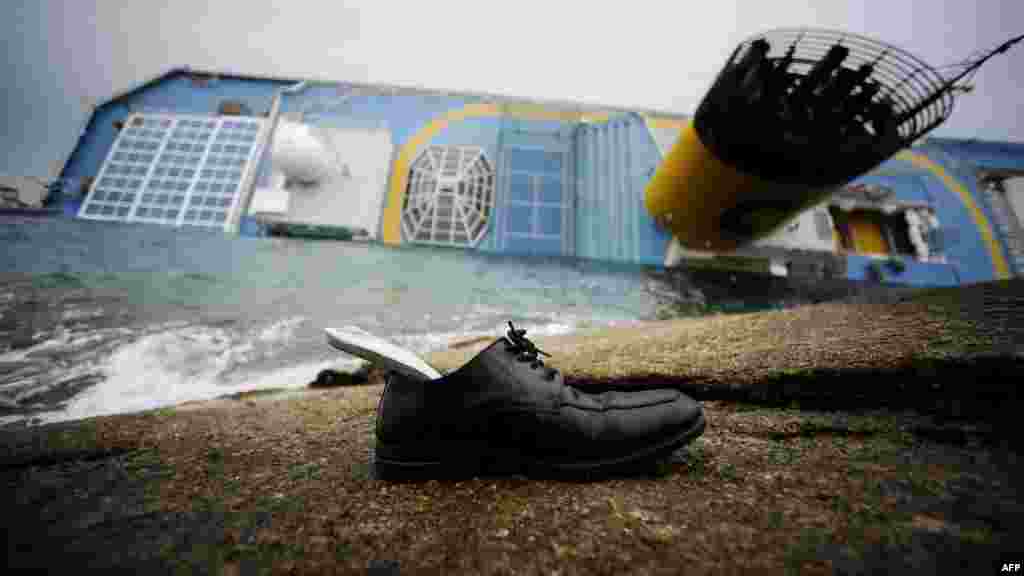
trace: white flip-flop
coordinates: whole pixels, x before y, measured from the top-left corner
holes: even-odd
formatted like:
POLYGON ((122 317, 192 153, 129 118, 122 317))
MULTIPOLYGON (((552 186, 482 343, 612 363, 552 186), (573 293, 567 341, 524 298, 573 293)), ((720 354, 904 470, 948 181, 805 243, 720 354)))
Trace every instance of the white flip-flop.
POLYGON ((346 326, 337 328, 324 328, 328 341, 331 346, 342 351, 369 361, 383 369, 397 372, 409 378, 419 381, 427 381, 441 378, 442 374, 428 364, 415 353, 383 338, 374 335, 356 326, 346 326))

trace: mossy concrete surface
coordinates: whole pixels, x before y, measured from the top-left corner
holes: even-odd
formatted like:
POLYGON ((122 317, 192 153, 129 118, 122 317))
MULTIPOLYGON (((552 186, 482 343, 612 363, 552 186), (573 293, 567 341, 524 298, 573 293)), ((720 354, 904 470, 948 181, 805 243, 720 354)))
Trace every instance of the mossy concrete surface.
MULTIPOLYGON (((687 387, 705 401, 707 432, 668 461, 600 480, 503 477, 391 484, 372 477, 374 407, 383 387, 377 378, 366 386, 310 390, 300 394, 238 396, 145 413, 4 432, 0 438, 8 567, 85 569, 142 573, 366 573, 368 567, 412 573, 568 574, 789 572, 793 573, 868 572, 984 573, 1019 553, 1024 517, 1019 444, 1004 432, 1018 408, 1021 282, 1004 282, 923 293, 890 305, 820 305, 779 312, 658 322, 536 341, 571 380, 583 386, 660 382, 687 387)), ((431 356, 436 366, 452 370, 486 344, 479 343, 431 356)))

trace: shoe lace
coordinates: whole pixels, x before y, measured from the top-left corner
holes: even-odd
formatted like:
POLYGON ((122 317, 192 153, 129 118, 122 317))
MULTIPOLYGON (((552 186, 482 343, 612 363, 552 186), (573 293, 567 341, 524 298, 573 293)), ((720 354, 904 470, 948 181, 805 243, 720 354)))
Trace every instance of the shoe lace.
POLYGON ((541 355, 550 357, 550 355, 536 347, 534 343, 525 337, 526 329, 516 329, 511 321, 508 321, 509 327, 506 338, 506 350, 516 354, 517 361, 530 363, 532 369, 546 368, 545 375, 548 380, 553 380, 558 371, 550 367, 545 367, 543 361, 538 357, 541 355))

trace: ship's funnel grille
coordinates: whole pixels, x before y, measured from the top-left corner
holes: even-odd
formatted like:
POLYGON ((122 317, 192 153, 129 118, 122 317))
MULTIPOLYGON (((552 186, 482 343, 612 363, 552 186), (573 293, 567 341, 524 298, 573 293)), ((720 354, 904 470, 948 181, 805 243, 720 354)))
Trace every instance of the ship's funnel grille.
POLYGON ((402 229, 406 239, 414 243, 451 246, 475 246, 486 233, 494 201, 494 177, 493 170, 482 149, 477 147, 431 146, 423 151, 413 163, 410 170, 408 187, 402 209, 402 229))
POLYGON ((749 39, 736 48, 698 109, 694 122, 702 140, 717 156, 745 171, 774 181, 815 185, 837 185, 869 170, 944 121, 952 111, 953 96, 942 74, 902 49, 854 34, 825 30, 789 29, 769 31, 749 39))

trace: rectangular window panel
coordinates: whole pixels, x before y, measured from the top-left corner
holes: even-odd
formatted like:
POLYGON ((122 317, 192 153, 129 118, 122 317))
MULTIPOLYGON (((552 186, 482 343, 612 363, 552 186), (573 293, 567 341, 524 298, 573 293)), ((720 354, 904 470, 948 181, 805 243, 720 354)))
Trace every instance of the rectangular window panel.
POLYGON ((561 174, 562 164, 562 154, 549 152, 545 156, 545 173, 561 174))
POLYGON ((545 176, 540 178, 540 195, 539 200, 540 202, 560 204, 562 199, 562 181, 560 177, 545 176))
POLYGON ((538 224, 539 228, 538 233, 543 234, 558 235, 561 231, 562 209, 559 207, 538 206, 537 209, 538 224))
POLYGON ((510 233, 530 233, 532 230, 532 207, 528 206, 514 205, 509 205, 506 210, 507 218, 507 231, 510 233))
POLYGON ((514 172, 510 174, 510 191, 511 200, 517 202, 532 202, 533 198, 531 182, 532 178, 529 174, 518 172, 514 172))
POLYGON ((221 226, 231 219, 231 208, 235 206, 238 189, 235 185, 251 168, 248 156, 252 143, 262 126, 262 119, 216 118, 187 115, 144 114, 133 116, 126 128, 122 130, 99 172, 98 187, 80 209, 79 216, 106 219, 129 219, 135 217, 175 226, 185 203, 211 208, 192 216, 202 219, 207 226, 221 226), (217 177, 217 192, 223 194, 204 204, 201 197, 186 201, 186 195, 197 175, 205 178, 194 185, 193 195, 201 195, 210 189, 211 181, 217 177), (133 215, 131 209, 137 198, 141 203, 133 215), (212 154, 202 167, 207 147, 212 154), (216 136, 218 143, 210 146, 209 142, 216 136), (226 147, 231 156, 217 155, 225 152, 226 147), (138 198, 137 193, 143 190, 147 191, 138 198))
POLYGON ((546 154, 543 150, 525 149, 510 149, 508 152, 512 170, 541 173, 546 171, 546 154))

